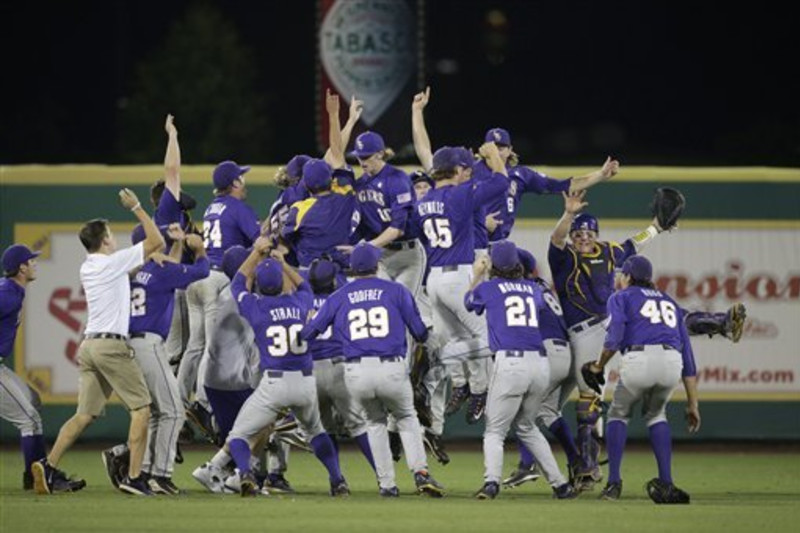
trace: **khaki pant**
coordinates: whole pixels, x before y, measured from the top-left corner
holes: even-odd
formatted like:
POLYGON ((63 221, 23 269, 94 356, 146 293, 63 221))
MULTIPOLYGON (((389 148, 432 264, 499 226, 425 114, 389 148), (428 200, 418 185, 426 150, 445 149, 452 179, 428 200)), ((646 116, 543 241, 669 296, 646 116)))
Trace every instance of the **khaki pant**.
POLYGON ((149 405, 151 400, 141 369, 133 357, 133 352, 125 341, 112 339, 84 339, 78 350, 79 372, 79 392, 77 413, 96 417, 103 413, 104 407, 112 392, 116 392, 127 409, 133 411, 149 405))

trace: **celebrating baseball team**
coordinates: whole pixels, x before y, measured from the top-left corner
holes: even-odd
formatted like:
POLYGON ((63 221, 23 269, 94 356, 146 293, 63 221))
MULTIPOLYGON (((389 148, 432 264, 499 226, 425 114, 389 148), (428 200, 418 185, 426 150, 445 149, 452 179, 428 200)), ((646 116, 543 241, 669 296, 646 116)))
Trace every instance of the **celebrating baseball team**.
POLYGON ((613 501, 622 498, 621 464, 633 407, 641 403, 658 472, 645 486, 655 504, 689 503, 691 497, 673 483, 671 472, 672 439, 665 408, 677 386, 684 384, 688 430, 699 431, 701 421, 691 335, 721 335, 737 343, 742 334, 746 308, 739 302, 722 314, 686 310, 653 285, 653 264, 641 253, 650 242, 675 228, 686 203, 679 190, 658 188, 651 207, 653 222, 623 243, 600 240, 599 220, 585 211, 587 190, 617 175, 620 163, 609 157, 598 171, 558 180, 519 164, 508 130, 490 128, 478 150, 445 146, 434 151, 423 119, 431 89, 415 95, 411 108, 414 147, 422 169, 410 175, 388 162, 394 153, 373 130, 358 135, 349 154, 345 151, 364 104, 353 97, 346 124, 340 125, 340 96, 328 92, 329 146, 322 160, 299 154, 278 170, 279 196, 262 221, 247 203, 246 166, 225 160, 213 170, 214 198, 196 224, 191 215, 198 203, 181 189, 178 132, 171 115, 166 120, 165 176, 151 187, 152 218, 132 190, 122 189, 118 199, 139 220, 129 248, 120 249, 107 219, 87 221, 78 235, 87 253, 79 273, 89 312, 79 352, 78 407, 47 452, 36 392, 4 364, 13 351, 26 286, 37 278, 37 252, 17 243, 4 249, 0 285, 0 415, 19 429, 24 460, 23 487, 41 494, 78 491, 87 484, 57 468, 65 453, 103 410, 113 391, 131 415, 128 441, 101 452, 108 476, 115 488, 130 495, 176 495, 184 492, 172 482, 175 465, 183 462, 179 441, 198 429, 218 448, 191 476, 208 491, 249 496, 290 493, 290 452, 294 447, 312 452, 327 470, 330 496, 348 496, 351 491, 339 461, 339 441, 351 438, 374 472, 380 497, 399 497, 394 464, 404 458, 418 493, 441 499, 446 487, 431 475, 428 452, 443 466, 451 462, 442 440, 446 419, 464 411, 468 425, 483 422, 484 481, 473 497, 484 500, 543 476, 557 499, 572 499, 603 485, 598 497, 613 501), (539 258, 511 242, 517 208, 525 194, 554 196, 565 208, 545 247, 552 281, 540 277, 539 258), (509 476, 503 477, 504 442, 514 432, 520 460, 509 476), (561 411, 577 387, 575 435, 561 411), (603 402, 605 379, 610 362, 619 374, 609 403, 603 402), (547 436, 559 444, 567 459, 560 467, 547 436), (601 444, 607 455, 607 473, 602 472, 601 444), (348 154, 362 171, 347 164, 348 154))

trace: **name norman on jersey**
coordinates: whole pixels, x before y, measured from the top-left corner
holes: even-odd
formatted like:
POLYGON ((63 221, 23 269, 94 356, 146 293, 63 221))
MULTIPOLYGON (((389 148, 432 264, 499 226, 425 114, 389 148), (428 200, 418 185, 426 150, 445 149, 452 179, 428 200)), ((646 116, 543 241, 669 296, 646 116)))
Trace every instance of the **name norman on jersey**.
POLYGON ((528 284, 523 283, 511 282, 503 282, 498 284, 498 288, 503 295, 509 292, 525 292, 532 295, 534 294, 534 288, 528 284))

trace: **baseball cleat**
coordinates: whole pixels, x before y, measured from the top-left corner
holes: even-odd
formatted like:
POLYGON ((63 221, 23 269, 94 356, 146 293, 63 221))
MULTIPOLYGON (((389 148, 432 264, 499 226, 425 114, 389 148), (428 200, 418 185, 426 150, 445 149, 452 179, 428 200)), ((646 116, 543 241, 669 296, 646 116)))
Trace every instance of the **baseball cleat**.
POLYGON ((394 498, 399 497, 399 489, 395 486, 389 488, 380 488, 379 493, 380 496, 386 498, 394 498))
POLYGON ((608 482, 599 495, 599 499, 612 501, 616 501, 620 498, 622 489, 622 482, 621 480, 617 482, 608 482))
POLYGON ((423 441, 425 445, 436 458, 439 463, 446 466, 450 461, 449 455, 446 452, 440 435, 436 435, 426 430, 423 434, 423 441))
POLYGON ((247 497, 256 496, 258 493, 258 486, 254 476, 251 472, 246 472, 240 475, 240 479, 239 490, 241 497, 247 497))
POLYGON ((31 466, 31 471, 33 478, 33 490, 39 495, 50 494, 60 488, 63 492, 68 486, 68 481, 64 473, 48 464, 46 458, 35 462, 31 466))
POLYGON ((271 494, 292 494, 296 492, 282 474, 269 474, 264 483, 264 487, 268 489, 271 494))
POLYGON ((338 482, 331 484, 330 493, 331 497, 348 497, 351 493, 349 487, 345 479, 343 478, 338 482))
POLYGON ((503 486, 507 488, 515 488, 529 481, 534 481, 540 478, 541 476, 538 465, 535 463, 529 467, 520 464, 517 469, 512 472, 509 477, 503 480, 503 486))
POLYGON ((496 482, 486 482, 480 490, 475 493, 474 498, 481 500, 495 499, 498 494, 500 490, 499 484, 496 482))
POLYGON ((648 495, 655 504, 690 504, 690 499, 689 494, 678 488, 672 483, 667 483, 657 478, 653 478, 647 483, 646 488, 648 495))
POLYGON ((578 497, 579 491, 569 483, 565 483, 557 487, 553 487, 553 499, 574 499, 578 497))
POLYGON ((183 492, 173 483, 170 477, 160 476, 154 476, 150 478, 148 483, 151 490, 154 494, 174 495, 178 495, 183 492))
POLYGON ((127 451, 122 455, 116 455, 113 448, 102 451, 101 454, 101 458, 105 467, 107 476, 109 480, 115 488, 119 488, 120 481, 124 478, 127 473, 129 460, 129 451, 127 451))
POLYGON ((223 493, 231 493, 233 494, 241 492, 241 477, 238 468, 233 474, 229 475, 224 479, 223 488, 223 493))
POLYGON ((140 474, 138 478, 132 479, 127 475, 120 483, 119 486, 119 490, 128 494, 140 496, 150 496, 154 495, 144 474, 140 474))
POLYGON ((479 422, 483 418, 486 406, 488 393, 484 392, 485 393, 471 394, 466 415, 466 420, 468 424, 473 425, 479 422))
POLYGON ((192 477, 199 483, 208 489, 212 493, 224 493, 224 480, 222 470, 210 463, 205 463, 205 464, 195 469, 192 473, 192 477))
POLYGON ((738 343, 742 337, 744 324, 746 317, 746 308, 740 301, 729 308, 726 314, 724 325, 724 329, 725 335, 729 337, 733 343, 738 343))
POLYGON ((445 488, 437 482, 427 471, 423 470, 414 473, 414 478, 418 494, 426 494, 435 498, 442 498, 445 494, 445 488))
POLYGON ((452 387, 451 396, 445 410, 445 415, 450 415, 458 411, 470 396, 470 392, 469 383, 459 387, 452 387))

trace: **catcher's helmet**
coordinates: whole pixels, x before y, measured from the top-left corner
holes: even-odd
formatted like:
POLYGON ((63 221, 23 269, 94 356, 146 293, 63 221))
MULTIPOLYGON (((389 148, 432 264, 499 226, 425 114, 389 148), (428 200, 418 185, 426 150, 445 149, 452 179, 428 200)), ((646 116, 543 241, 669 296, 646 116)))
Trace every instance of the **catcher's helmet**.
POLYGON ((597 218, 590 214, 586 213, 581 213, 574 218, 570 227, 570 233, 577 230, 590 230, 599 233, 599 224, 597 218))

